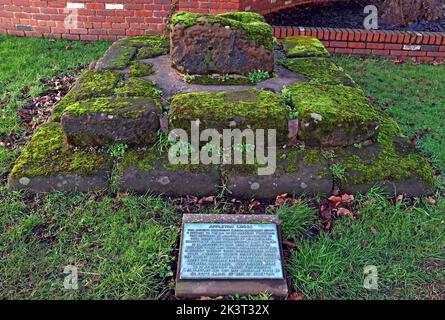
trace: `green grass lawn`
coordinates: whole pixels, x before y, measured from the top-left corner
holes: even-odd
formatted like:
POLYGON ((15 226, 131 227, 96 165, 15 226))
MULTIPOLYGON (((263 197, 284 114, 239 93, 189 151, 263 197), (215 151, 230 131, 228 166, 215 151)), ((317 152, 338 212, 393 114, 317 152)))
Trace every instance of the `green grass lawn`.
MULTIPOLYGON (((19 192, 9 192, 3 183, 0 188, 0 299, 22 298, 45 299, 97 299, 104 298, 127 299, 167 299, 172 296, 179 229, 182 211, 177 202, 150 196, 65 193, 35 196, 19 192), (68 265, 78 266, 80 283, 77 291, 63 289, 64 268, 68 265)), ((288 275, 291 280, 292 290, 301 294, 307 299, 350 299, 445 298, 445 199, 438 190, 436 197, 437 205, 431 205, 425 198, 413 203, 390 204, 387 198, 376 191, 356 199, 352 208, 357 220, 346 218, 335 221, 331 234, 318 231, 322 229, 319 213, 305 203, 266 211, 276 214, 283 219, 283 238, 296 243, 297 248, 286 250, 288 275), (371 292, 363 288, 364 275, 363 270, 368 264, 378 267, 379 289, 371 292)), ((419 148, 432 159, 439 172, 445 173, 445 129, 441 120, 445 118, 445 83, 440 81, 445 78, 445 66, 416 65, 336 57, 335 60, 351 74, 369 94, 377 98, 390 114, 396 118, 408 136, 429 128, 428 134, 418 139, 419 148)), ((52 77, 86 64, 102 55, 108 44, 100 42, 89 44, 6 37, 0 37, 0 104, 1 114, 0 139, 22 129, 15 112, 24 104, 19 91, 28 84, 32 86, 32 94, 37 96, 44 88, 39 85, 39 79, 52 77)), ((0 173, 8 172, 18 152, 0 146, 0 173)), ((228 206, 196 208, 201 213, 231 213, 234 207, 228 206)))

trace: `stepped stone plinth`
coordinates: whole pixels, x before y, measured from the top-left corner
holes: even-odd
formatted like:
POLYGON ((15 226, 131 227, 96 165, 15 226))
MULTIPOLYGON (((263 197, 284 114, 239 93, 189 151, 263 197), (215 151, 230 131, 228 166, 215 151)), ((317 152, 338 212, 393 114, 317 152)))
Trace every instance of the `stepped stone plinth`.
MULTIPOLYGON (((434 189, 433 169, 428 160, 403 137, 397 124, 377 106, 373 105, 352 78, 332 62, 321 42, 312 37, 297 37, 285 39, 282 49, 275 43, 280 66, 274 65, 273 55, 272 30, 259 15, 252 13, 231 13, 217 16, 177 13, 172 19, 171 41, 163 36, 146 36, 121 39, 114 44, 97 63, 81 74, 77 83, 56 107, 49 122, 39 128, 17 161, 9 177, 9 188, 38 193, 73 190, 87 191, 104 189, 111 185, 122 192, 148 193, 171 196, 207 196, 223 194, 232 198, 253 199, 273 199, 280 194, 318 196, 326 196, 337 190, 347 193, 365 193, 376 185, 392 195, 404 193, 410 196, 430 195, 434 189), (218 139, 226 129, 253 130, 276 130, 277 138, 275 147, 262 139, 263 145, 254 144, 254 150, 266 146, 264 157, 270 161, 265 165, 256 155, 253 162, 244 157, 240 163, 227 164, 222 158, 210 165, 191 163, 190 151, 199 147, 203 150, 208 141, 190 145, 190 138, 181 149, 190 163, 172 164, 167 154, 172 144, 164 134, 173 129, 183 129, 190 134, 192 122, 199 123, 200 132, 214 128, 218 139), (254 80, 265 75, 260 73, 245 74, 256 70, 275 71, 269 79, 254 80), (267 156, 273 151, 277 154, 273 160, 267 156), (171 44, 171 56, 167 55, 171 44)), ((223 148, 210 144, 210 154, 227 157, 223 142, 223 148)), ((244 155, 252 146, 244 139, 230 150, 243 150, 244 155)))

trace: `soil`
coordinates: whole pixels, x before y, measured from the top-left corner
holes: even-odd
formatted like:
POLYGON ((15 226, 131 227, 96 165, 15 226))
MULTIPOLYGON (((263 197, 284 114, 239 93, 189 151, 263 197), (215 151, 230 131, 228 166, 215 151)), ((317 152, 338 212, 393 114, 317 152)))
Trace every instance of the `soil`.
MULTIPOLYGON (((363 22, 366 15, 364 12, 364 7, 369 4, 362 1, 350 1, 345 3, 339 2, 311 5, 303 5, 282 10, 266 15, 267 22, 276 26, 290 26, 313 27, 342 28, 364 29, 363 22)), ((384 30, 413 31, 445 32, 445 9, 443 18, 437 21, 421 21, 405 26, 383 24, 380 20, 379 25, 379 29, 384 30)))

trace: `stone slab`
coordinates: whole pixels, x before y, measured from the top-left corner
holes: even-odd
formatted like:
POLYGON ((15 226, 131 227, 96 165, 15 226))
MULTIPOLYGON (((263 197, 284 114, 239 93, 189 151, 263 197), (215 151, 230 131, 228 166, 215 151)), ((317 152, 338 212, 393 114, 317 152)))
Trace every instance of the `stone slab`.
MULTIPOLYGON (((181 258, 181 254, 179 259, 175 293, 177 297, 184 298, 198 298, 204 296, 214 297, 219 296, 226 296, 236 294, 244 296, 249 295, 255 295, 267 292, 276 297, 286 297, 288 294, 288 287, 285 273, 283 279, 264 279, 248 280, 244 279, 232 280, 223 279, 191 280, 185 280, 180 278, 181 258)), ((189 223, 233 224, 276 224, 278 228, 278 238, 281 247, 281 237, 279 231, 280 221, 276 216, 268 215, 213 215, 187 214, 183 216, 183 225, 189 223)), ((180 253, 182 250, 183 243, 181 240, 180 253)), ((282 263, 284 267, 284 260, 281 254, 282 263)))
POLYGON ((91 100, 81 101, 70 106, 66 109, 61 119, 61 123, 67 136, 69 143, 76 146, 100 146, 115 143, 123 143, 132 145, 143 144, 150 144, 155 142, 157 137, 157 133, 160 128, 160 118, 162 111, 159 104, 153 99, 149 98, 123 98, 119 99, 109 98, 100 98, 91 100))
POLYGON ((269 90, 276 92, 280 92, 283 88, 291 85, 297 82, 303 82, 307 81, 305 77, 292 72, 279 65, 274 66, 275 77, 269 79, 259 83, 256 85, 207 85, 191 84, 184 81, 182 75, 176 70, 172 68, 170 59, 168 55, 164 55, 154 58, 142 60, 145 63, 150 63, 153 67, 154 74, 143 78, 143 79, 154 81, 158 87, 162 89, 164 93, 164 97, 168 99, 173 96, 181 93, 204 92, 224 91, 235 90, 241 90, 255 88, 269 90))
POLYGON ((97 61, 95 66, 96 70, 121 70, 126 68, 134 57, 137 51, 136 47, 122 45, 122 43, 116 42, 109 48, 101 59, 97 61))

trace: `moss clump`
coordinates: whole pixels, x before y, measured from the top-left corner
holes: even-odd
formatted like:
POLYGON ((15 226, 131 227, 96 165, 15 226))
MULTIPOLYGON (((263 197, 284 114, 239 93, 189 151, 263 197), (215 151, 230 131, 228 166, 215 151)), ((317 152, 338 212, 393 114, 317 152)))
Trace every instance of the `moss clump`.
POLYGON ((291 58, 300 57, 329 57, 330 55, 329 53, 321 42, 321 41, 316 38, 308 36, 300 36, 296 37, 288 37, 283 40, 283 46, 287 57, 291 58))
POLYGON ((105 154, 99 151, 92 149, 83 150, 70 147, 65 142, 65 137, 62 126, 58 123, 53 122, 43 125, 35 134, 18 159, 11 173, 12 179, 19 179, 22 177, 35 177, 44 176, 46 177, 64 174, 75 174, 79 176, 86 176, 109 170, 111 162, 110 158, 105 154))
POLYGON ((149 103, 160 108, 160 104, 154 100, 147 98, 144 99, 144 103, 139 103, 138 99, 115 97, 109 97, 105 98, 99 98, 80 101, 73 104, 66 108, 64 114, 73 117, 80 117, 91 114, 99 114, 118 115, 124 118, 137 118, 142 113, 146 111, 147 104, 149 103))
POLYGON ((192 76, 185 76, 184 79, 187 83, 205 85, 253 85, 247 77, 235 75, 209 76, 202 76, 194 75, 192 76))
POLYGON ((153 65, 149 64, 146 64, 139 61, 132 61, 130 65, 129 76, 132 77, 142 77, 151 75, 154 73, 153 69, 153 65))
POLYGON ((208 128, 213 128, 221 130, 230 128, 231 122, 235 123, 237 128, 266 129, 277 129, 277 141, 282 142, 287 140, 288 131, 287 116, 287 111, 285 103, 281 96, 268 91, 251 89, 252 90, 208 92, 201 92, 177 95, 172 99, 169 116, 169 121, 173 128, 182 128, 186 130, 190 130, 190 122, 199 118, 201 131, 208 128))
POLYGON ((170 42, 169 37, 160 35, 150 35, 148 36, 140 36, 125 38, 120 40, 120 43, 138 48, 137 55, 136 54, 137 59, 146 59, 168 54, 170 50, 170 42))
POLYGON ((212 166, 205 165, 197 164, 199 165, 185 164, 170 164, 168 160, 168 156, 167 152, 161 152, 155 147, 150 148, 146 148, 132 149, 126 152, 119 166, 118 171, 122 173, 129 168, 132 167, 145 172, 150 172, 156 169, 160 169, 168 171, 204 172, 208 172, 215 168, 212 166))
POLYGON ((129 78, 122 87, 115 89, 115 94, 120 97, 147 97, 151 98, 156 99, 160 98, 160 92, 152 81, 144 80, 140 78, 129 78))
POLYGON ((225 14, 216 16, 208 14, 202 14, 187 12, 179 12, 172 16, 172 24, 175 25, 180 24, 189 27, 199 24, 203 24, 207 23, 212 24, 219 24, 222 26, 227 26, 235 30, 242 29, 246 32, 247 39, 255 42, 257 46, 263 46, 269 50, 273 50, 273 30, 271 26, 260 19, 261 18, 256 17, 250 13, 244 14, 245 13, 225 14))
POLYGON ((65 109, 70 105, 78 101, 95 97, 105 97, 110 96, 114 93, 115 88, 119 86, 123 76, 111 70, 104 70, 100 71, 92 70, 88 70, 81 74, 77 84, 54 108, 52 116, 52 121, 59 121, 65 109))
POLYGON ((412 150, 406 153, 399 153, 395 141, 400 135, 400 130, 395 122, 389 119, 383 121, 377 140, 379 148, 377 152, 370 147, 366 147, 359 152, 350 148, 338 152, 338 157, 337 161, 343 165, 346 169, 347 174, 345 178, 340 184, 349 185, 356 185, 367 184, 372 185, 386 180, 393 181, 402 181, 413 177, 417 177, 425 183, 427 187, 434 187, 434 181, 433 170, 429 161, 416 150, 412 150))
POLYGON ((343 69, 337 66, 328 59, 320 58, 289 58, 282 61, 283 66, 292 71, 305 77, 312 83, 320 84, 339 85, 351 86, 355 87, 357 85, 351 77, 343 71, 343 69))
POLYGON ((320 145, 340 127, 347 132, 347 137, 358 137, 372 131, 387 117, 382 111, 372 106, 368 99, 361 89, 342 86, 336 86, 302 83, 298 83, 287 88, 292 106, 298 115, 298 119, 308 125, 300 127, 299 138, 311 145, 320 145))
MULTIPOLYGON (((137 49, 130 46, 116 45, 112 47, 113 49, 112 53, 113 52, 112 56, 109 61, 113 67, 112 69, 125 69, 133 58, 135 56, 137 49)), ((105 55, 106 59, 107 55, 105 55)))
POLYGON ((243 23, 260 22, 266 23, 266 19, 261 15, 257 13, 253 12, 230 12, 226 13, 220 14, 217 16, 230 19, 238 21, 243 23))

